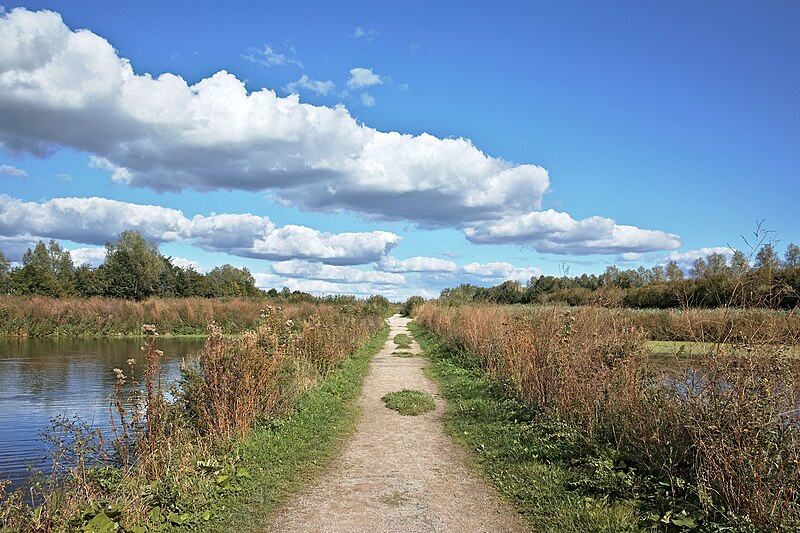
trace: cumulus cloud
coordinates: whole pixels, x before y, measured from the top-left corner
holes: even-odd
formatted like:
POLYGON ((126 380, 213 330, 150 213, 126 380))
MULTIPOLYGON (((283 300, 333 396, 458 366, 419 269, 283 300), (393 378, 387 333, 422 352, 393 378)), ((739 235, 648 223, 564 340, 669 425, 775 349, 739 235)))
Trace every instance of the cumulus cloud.
POLYGON ((454 262, 437 258, 418 256, 403 260, 398 259, 387 255, 379 264, 378 268, 383 271, 388 272, 404 273, 411 272, 427 272, 431 273, 454 272, 458 271, 458 266, 454 262))
POLYGON ((705 247, 700 249, 683 252, 673 252, 668 255, 661 264, 665 264, 671 261, 675 261, 682 269, 687 270, 691 267, 694 261, 701 258, 705 259, 708 256, 712 254, 722 254, 729 260, 734 254, 734 250, 729 247, 705 247))
MULTIPOLYGON (((537 208, 550 183, 545 169, 534 165, 518 165, 486 155, 465 139, 440 139, 433 136, 381 132, 358 123, 342 105, 332 108, 301 103, 297 94, 280 97, 267 88, 248 93, 243 82, 223 70, 191 86, 175 74, 136 74, 128 61, 118 56, 109 42, 90 31, 71 31, 55 12, 30 12, 19 7, 0 16, 0 144, 7 151, 46 155, 60 146, 70 147, 93 154, 97 165, 108 169, 117 181, 161 191, 234 189, 255 191, 272 190, 275 197, 297 207, 327 211, 343 209, 383 219, 413 221, 422 225, 439 226, 496 218, 508 213, 537 208)), ((351 73, 351 86, 366 87, 383 79, 364 67, 351 73)))
POLYGON ((181 268, 190 268, 198 272, 205 272, 205 269, 196 261, 180 257, 170 257, 172 264, 181 268))
POLYGON ((287 56, 287 55, 276 52, 271 46, 267 44, 260 49, 254 48, 249 48, 249 54, 245 55, 242 55, 242 58, 248 61, 262 65, 267 67, 287 65, 294 65, 302 68, 303 64, 298 60, 287 56))
MULTIPOLYGON (((327 212, 346 210, 379 220, 407 220, 423 227, 463 227, 472 242, 512 242, 561 253, 611 253, 676 248, 678 239, 673 235, 621 225, 599 217, 564 224, 532 219, 570 217, 566 215, 536 215, 550 184, 547 171, 538 165, 513 163, 484 154, 468 139, 382 132, 358 123, 343 106, 327 107, 302 103, 297 93, 282 97, 267 89, 248 92, 243 81, 223 70, 192 85, 176 74, 137 74, 128 60, 120 57, 106 40, 88 30, 71 31, 56 12, 16 9, 0 14, 0 147, 8 152, 46 156, 61 146, 92 153, 92 164, 109 172, 114 181, 158 191, 269 190, 276 201, 299 208, 327 212), (557 226, 551 233, 540 229, 549 224, 557 226)), ((360 90, 387 81, 369 68, 352 68, 347 87, 360 90)), ((270 66, 300 63, 266 45, 246 58, 270 66)), ((322 91, 327 87, 302 76, 298 81, 322 91)), ((280 245, 262 238, 266 257, 280 245)))
POLYGON ((298 260, 272 263, 272 271, 280 275, 308 279, 350 283, 368 283, 376 285, 401 285, 406 283, 406 279, 402 275, 394 273, 370 271, 363 271, 352 267, 327 265, 298 260))
POLYGON ((529 246, 541 252, 577 254, 619 254, 637 252, 644 252, 677 248, 681 242, 679 236, 655 230, 645 230, 633 226, 616 224, 613 219, 596 216, 581 220, 576 220, 566 213, 551 210, 539 211, 488 222, 467 228, 464 233, 471 242, 484 244, 511 243, 529 246))
POLYGON ((28 173, 24 170, 7 164, 2 164, 4 165, 0 165, 0 175, 3 175, 15 177, 27 177, 28 173))
POLYGON ((69 251, 73 264, 77 266, 87 264, 93 267, 96 267, 103 263, 106 257, 106 248, 102 247, 85 247, 69 250, 69 251))
POLYGON ((484 264, 473 262, 462 267, 463 272, 476 278, 495 281, 504 281, 509 280, 523 282, 529 281, 531 277, 541 275, 541 270, 537 267, 530 267, 520 268, 506 262, 493 262, 484 264))
POLYGON ((0 236, 19 238, 31 236, 69 240, 87 244, 101 244, 113 239, 126 229, 138 230, 146 239, 161 242, 188 240, 204 250, 223 252, 239 256, 274 260, 303 259, 341 265, 363 264, 378 261, 400 241, 400 237, 393 233, 378 231, 333 234, 302 226, 291 225, 276 227, 269 218, 248 214, 224 214, 196 215, 189 220, 180 210, 150 205, 141 205, 100 198, 55 198, 41 203, 26 202, 0 193, 0 236))
POLYGON ((385 80, 379 75, 373 72, 374 71, 370 68, 357 67, 350 70, 350 77, 347 82, 347 86, 352 89, 357 89, 383 84, 385 80))
POLYGON ((376 99, 370 94, 364 91, 361 95, 361 100, 362 104, 368 107, 372 107, 376 105, 376 99))
POLYGON ((288 93, 298 93, 301 88, 315 93, 324 96, 328 95, 334 88, 334 84, 331 80, 326 81, 314 80, 311 79, 304 73, 299 80, 288 83, 283 89, 288 93))

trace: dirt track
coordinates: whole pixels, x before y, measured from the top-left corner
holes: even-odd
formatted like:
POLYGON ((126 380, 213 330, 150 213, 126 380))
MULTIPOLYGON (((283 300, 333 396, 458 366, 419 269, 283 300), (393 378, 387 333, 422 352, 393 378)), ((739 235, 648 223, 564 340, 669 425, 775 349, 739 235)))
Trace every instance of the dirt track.
MULTIPOLYGON (((397 333, 408 333, 408 320, 397 315, 390 319, 391 335, 386 345, 374 358, 359 401, 362 412, 355 435, 345 448, 340 458, 317 480, 279 510, 266 526, 266 531, 389 532, 457 532, 488 531, 498 532, 529 531, 526 523, 508 506, 498 501, 493 491, 466 465, 467 453, 444 433, 442 418, 444 403, 435 385, 422 374, 425 359, 392 357, 395 346, 392 340, 397 333), (405 388, 422 390, 432 394, 436 402, 436 410, 420 416, 403 416, 385 407, 381 399, 385 393, 405 388)), ((415 340, 411 349, 418 354, 419 348, 415 340)))

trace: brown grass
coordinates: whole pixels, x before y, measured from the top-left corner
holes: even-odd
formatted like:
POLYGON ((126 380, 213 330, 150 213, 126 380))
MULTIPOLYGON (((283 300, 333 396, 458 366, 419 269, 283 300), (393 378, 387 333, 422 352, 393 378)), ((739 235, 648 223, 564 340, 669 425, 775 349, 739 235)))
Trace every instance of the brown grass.
MULTIPOLYGON (((800 527, 800 506, 797 490, 800 473, 800 412, 800 362, 777 355, 775 347, 782 337, 759 336, 760 343, 721 345, 708 356, 689 368, 678 360, 667 371, 650 364, 643 329, 634 316, 623 310, 597 308, 465 306, 454 309, 426 303, 418 312, 418 324, 437 334, 465 365, 479 366, 526 404, 568 422, 599 446, 613 446, 622 457, 636 465, 637 470, 667 484, 666 499, 698 506, 710 517, 740 517, 763 528, 800 527)), ((781 331, 774 323, 769 329, 781 331)), ((703 331, 693 330, 701 339, 703 331)))

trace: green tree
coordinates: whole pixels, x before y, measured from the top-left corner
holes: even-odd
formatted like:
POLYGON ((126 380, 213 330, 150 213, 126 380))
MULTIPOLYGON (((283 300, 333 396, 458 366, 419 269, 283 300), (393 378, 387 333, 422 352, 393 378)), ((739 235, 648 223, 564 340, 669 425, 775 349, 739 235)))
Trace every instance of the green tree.
POLYGON ((216 267, 206 274, 210 287, 213 292, 212 296, 219 297, 252 297, 261 295, 260 290, 255 287, 255 279, 247 268, 237 268, 227 264, 220 267, 216 267))
POLYGON ((671 261, 667 263, 665 272, 667 279, 671 282, 676 282, 681 281, 685 278, 684 273, 678 265, 676 261, 671 261))
POLYGON ((774 247, 771 243, 767 243, 760 248, 755 259, 755 269, 772 271, 777 270, 780 266, 780 261, 777 253, 774 247))
POLYGON ((72 286, 63 287, 57 272, 64 279, 68 280, 67 275, 71 274, 68 267, 71 267, 71 259, 64 261, 62 257, 65 253, 68 258, 70 253, 64 251, 56 242, 51 240, 50 249, 40 240, 33 249, 28 249, 22 257, 22 267, 14 277, 15 290, 21 294, 32 294, 56 297, 60 297, 68 293, 72 286))
POLYGON ((730 270, 731 274, 738 277, 743 275, 747 273, 750 269, 750 264, 748 259, 742 251, 736 250, 733 255, 730 262, 730 270))
POLYGON ((117 243, 106 243, 107 253, 104 268, 107 282, 106 291, 106 296, 138 300, 142 300, 156 294, 162 272, 165 266, 163 259, 155 243, 148 244, 142 236, 136 230, 127 230, 121 233, 117 243))
POLYGON ((6 258, 4 253, 0 250, 0 294, 7 294, 11 291, 10 276, 10 262, 6 258))
POLYGON ((800 246, 795 245, 794 243, 790 243, 787 247, 784 256, 784 267, 789 268, 800 267, 800 246))

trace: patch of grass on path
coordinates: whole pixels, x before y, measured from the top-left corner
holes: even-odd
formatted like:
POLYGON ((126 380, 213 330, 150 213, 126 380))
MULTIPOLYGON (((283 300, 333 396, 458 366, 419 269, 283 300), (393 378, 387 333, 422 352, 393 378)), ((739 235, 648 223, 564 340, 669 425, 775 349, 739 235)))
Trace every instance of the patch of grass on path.
POLYGON ((407 335, 403 333, 398 333, 400 334, 395 335, 394 340, 395 344, 400 348, 404 349, 410 347, 412 343, 412 338, 407 335))
POLYGON ((574 488, 597 482, 591 477, 587 478, 570 466, 574 460, 593 459, 578 435, 565 424, 542 418, 515 400, 507 397, 483 370, 472 368, 464 368, 454 364, 450 354, 438 344, 435 337, 412 323, 408 326, 432 362, 424 371, 438 383, 449 404, 444 415, 446 432, 469 449, 475 466, 491 485, 523 515, 537 532, 572 532, 576 531, 621 532, 639 531, 635 501, 611 498, 606 494, 581 491, 574 488))
POLYGON ((416 416, 435 409, 435 404, 430 394, 417 390, 404 389, 404 390, 392 392, 385 395, 382 398, 387 408, 397 411, 402 415, 407 415, 416 416))
POLYGON ((409 351, 395 351, 390 355, 397 357, 408 358, 413 357, 416 355, 415 354, 409 351))
POLYGON ((299 399, 290 414, 254 431, 240 447, 242 465, 248 469, 251 478, 242 492, 232 495, 224 503, 226 507, 222 523, 209 524, 203 531, 239 531, 264 530, 267 517, 293 493, 301 488, 335 457, 356 428, 359 412, 357 405, 353 400, 360 395, 371 358, 384 346, 389 334, 388 324, 382 333, 371 340, 357 353, 299 399))

